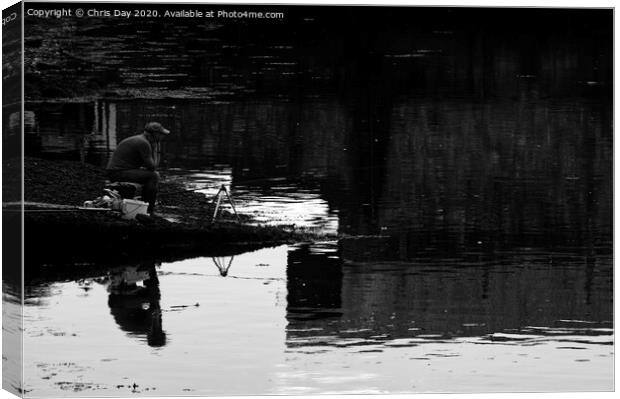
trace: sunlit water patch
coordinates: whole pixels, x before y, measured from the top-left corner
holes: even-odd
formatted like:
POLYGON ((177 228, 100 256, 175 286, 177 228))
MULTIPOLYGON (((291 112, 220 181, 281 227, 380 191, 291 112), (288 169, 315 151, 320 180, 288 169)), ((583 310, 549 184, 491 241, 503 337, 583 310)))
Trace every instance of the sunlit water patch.
POLYGON ((611 257, 603 256, 586 261, 578 255, 564 255, 561 262, 549 268, 550 253, 532 250, 530 256, 516 253, 504 258, 459 263, 458 259, 419 259, 409 262, 343 263, 336 241, 310 245, 281 246, 227 257, 203 257, 162 264, 102 265, 100 277, 43 283, 27 287, 25 312, 26 388, 29 396, 192 395, 355 393, 612 390, 613 384, 614 339, 612 318, 611 257))
POLYGON ((23 392, 22 379, 22 366, 23 361, 22 350, 22 342, 23 326, 22 321, 21 290, 16 282, 3 281, 2 288, 2 338, 3 342, 2 349, 2 376, 3 388, 13 393, 18 394, 23 392))
MULTIPOLYGON (((321 195, 318 188, 312 188, 304 187, 298 182, 282 177, 260 179, 238 183, 233 182, 232 169, 225 166, 221 166, 186 172, 179 170, 170 170, 168 174, 171 178, 181 180, 187 189, 203 194, 214 201, 222 185, 228 191, 235 206, 236 211, 251 217, 251 223, 264 225, 289 226, 293 225, 299 228, 313 229, 324 234, 335 235, 338 230, 338 210, 332 208, 321 195)), ((221 207, 232 212, 232 207, 227 197, 223 196, 221 202, 221 207)))

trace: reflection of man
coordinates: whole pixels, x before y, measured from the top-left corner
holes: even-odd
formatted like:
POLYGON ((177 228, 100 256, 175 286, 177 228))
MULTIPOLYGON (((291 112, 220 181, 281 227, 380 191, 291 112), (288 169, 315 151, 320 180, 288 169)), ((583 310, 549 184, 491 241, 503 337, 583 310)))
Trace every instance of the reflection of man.
POLYGON ((157 152, 160 141, 171 132, 166 129, 158 122, 150 122, 145 125, 143 133, 126 138, 119 143, 107 166, 107 173, 110 180, 115 181, 122 181, 138 183, 142 185, 142 197, 144 201, 149 203, 148 210, 149 215, 153 213, 157 194, 159 179, 159 175, 156 170, 159 162, 159 155, 157 152))
POLYGON ((166 335, 162 328, 162 320, 161 316, 159 283, 155 267, 153 263, 149 265, 142 265, 138 267, 128 267, 120 273, 115 275, 110 279, 108 304, 115 320, 122 330, 135 334, 145 334, 149 346, 157 347, 166 345, 166 335), (141 280, 142 286, 137 285, 141 280))

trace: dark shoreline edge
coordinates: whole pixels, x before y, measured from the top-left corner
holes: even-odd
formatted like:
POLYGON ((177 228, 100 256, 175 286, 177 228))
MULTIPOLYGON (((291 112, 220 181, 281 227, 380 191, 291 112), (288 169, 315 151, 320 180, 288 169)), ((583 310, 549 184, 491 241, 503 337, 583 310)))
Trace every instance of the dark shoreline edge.
MULTIPOLYGON (((184 192, 184 186, 176 180, 164 178, 159 191, 166 201, 161 207, 162 213, 172 212, 179 222, 171 222, 161 217, 145 218, 138 220, 123 220, 116 213, 86 211, 77 209, 83 202, 104 195, 105 172, 102 168, 79 162, 26 157, 24 161, 24 202, 55 204, 57 209, 44 208, 28 205, 24 214, 24 262, 27 274, 40 268, 49 266, 62 267, 70 264, 89 263, 105 264, 134 263, 150 259, 157 261, 171 261, 200 256, 221 256, 232 255, 274 245, 312 240, 314 236, 311 232, 297 231, 291 225, 282 227, 250 225, 251 216, 242 215, 239 222, 229 213, 223 212, 217 222, 211 223, 213 207, 212 201, 203 195, 192 191, 184 192), (166 204, 175 205, 171 209, 166 204)), ((8 222, 22 218, 20 194, 9 190, 13 185, 7 184, 21 167, 20 158, 3 159, 3 177, 7 180, 3 186, 3 218, 8 222)))
MULTIPOLYGON (((91 261, 105 262, 136 261, 152 258, 171 260, 203 255, 216 256, 232 255, 263 247, 300 241, 303 237, 276 227, 250 226, 228 222, 217 223, 207 226, 196 226, 183 223, 173 223, 162 220, 146 223, 116 219, 112 216, 100 214, 83 214, 89 211, 77 211, 73 212, 25 214, 25 265, 46 264, 58 264, 70 262, 91 261)), ((9 217, 16 217, 20 213, 15 213, 9 217)))

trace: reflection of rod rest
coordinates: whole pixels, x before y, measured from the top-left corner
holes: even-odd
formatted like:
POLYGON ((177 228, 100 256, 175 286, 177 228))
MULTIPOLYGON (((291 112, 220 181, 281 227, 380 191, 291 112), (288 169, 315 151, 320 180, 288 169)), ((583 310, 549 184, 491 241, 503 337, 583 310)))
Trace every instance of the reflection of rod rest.
POLYGON ((227 265, 225 267, 225 262, 223 258, 220 258, 212 257, 212 259, 214 263, 220 272, 220 276, 226 277, 228 273, 228 271, 232 264, 234 257, 233 255, 229 260, 227 265))
POLYGON ((214 198, 215 202, 216 200, 216 205, 212 219, 213 223, 216 219, 218 215, 220 208, 222 196, 222 193, 224 193, 233 210, 235 215, 237 219, 237 221, 240 221, 239 215, 238 215, 233 201, 231 196, 228 191, 224 185, 221 185, 221 186, 216 195, 214 198))

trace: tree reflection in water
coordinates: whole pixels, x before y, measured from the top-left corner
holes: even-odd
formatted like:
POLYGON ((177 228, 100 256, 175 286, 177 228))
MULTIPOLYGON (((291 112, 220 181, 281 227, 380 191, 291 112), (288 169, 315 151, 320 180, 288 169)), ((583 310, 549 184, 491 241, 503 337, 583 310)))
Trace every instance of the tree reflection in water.
POLYGON ((292 247, 288 254, 287 277, 287 347, 299 347, 319 345, 340 346, 343 339, 360 339, 359 345, 374 345, 400 339, 409 339, 411 345, 420 344, 419 340, 452 339, 472 336, 491 341, 496 333, 532 334, 533 328, 542 339, 552 339, 563 331, 585 336, 608 335, 613 304, 611 271, 613 267, 610 254, 585 255, 587 247, 580 253, 531 248, 499 253, 468 252, 459 256, 420 258, 406 260, 382 259, 385 247, 374 248, 360 242, 358 254, 366 255, 366 260, 351 259, 349 248, 341 242, 337 244, 292 247))

